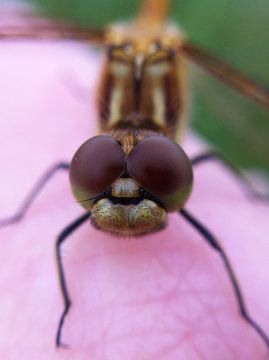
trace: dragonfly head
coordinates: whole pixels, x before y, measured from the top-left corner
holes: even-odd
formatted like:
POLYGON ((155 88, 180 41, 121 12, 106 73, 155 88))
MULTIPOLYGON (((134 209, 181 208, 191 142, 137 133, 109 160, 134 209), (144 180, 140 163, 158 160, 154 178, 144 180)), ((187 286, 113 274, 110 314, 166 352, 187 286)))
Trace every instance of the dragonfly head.
POLYGON ((165 227, 166 223, 167 212, 177 211, 183 207, 190 194, 192 186, 192 168, 186 155, 179 145, 162 135, 153 135, 144 137, 131 146, 128 136, 126 144, 108 135, 99 135, 88 140, 78 149, 71 163, 70 177, 73 193, 83 207, 91 212, 92 224, 98 229, 122 236, 140 236, 161 230, 165 227))

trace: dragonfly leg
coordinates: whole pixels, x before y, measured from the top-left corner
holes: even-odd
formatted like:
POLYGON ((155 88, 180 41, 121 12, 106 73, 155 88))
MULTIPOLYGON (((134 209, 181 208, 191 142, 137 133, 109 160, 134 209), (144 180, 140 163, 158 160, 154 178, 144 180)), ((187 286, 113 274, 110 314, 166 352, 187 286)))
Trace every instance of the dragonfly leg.
POLYGON ((55 174, 60 170, 69 170, 70 165, 69 164, 69 163, 64 162, 60 162, 53 166, 48 169, 40 178, 35 184, 22 203, 14 214, 8 217, 1 219, 0 220, 0 228, 14 224, 20 221, 25 215, 27 211, 33 202, 44 187, 55 174))
POLYGON ((238 305, 240 313, 243 318, 256 332, 264 342, 269 351, 269 336, 255 320, 250 316, 246 307, 245 301, 238 281, 228 257, 216 238, 206 227, 185 209, 181 209, 180 213, 200 234, 213 249, 218 252, 222 260, 227 273, 231 283, 238 305))
POLYGON ((92 215, 88 212, 85 213, 70 224, 64 229, 62 231, 57 238, 56 245, 56 259, 57 267, 59 278, 59 282, 62 295, 64 303, 64 309, 61 315, 58 325, 56 337, 56 347, 68 347, 61 342, 61 335, 65 319, 70 309, 71 305, 71 301, 67 287, 61 253, 61 246, 66 239, 83 223, 92 215))
POLYGON ((220 163, 232 173, 242 187, 246 194, 248 196, 257 200, 265 202, 269 202, 269 194, 258 192, 260 191, 256 190, 252 184, 238 167, 237 167, 231 162, 227 160, 224 156, 217 152, 213 151, 208 151, 210 152, 205 152, 191 159, 191 162, 194 167, 201 164, 211 161, 217 161, 220 163))

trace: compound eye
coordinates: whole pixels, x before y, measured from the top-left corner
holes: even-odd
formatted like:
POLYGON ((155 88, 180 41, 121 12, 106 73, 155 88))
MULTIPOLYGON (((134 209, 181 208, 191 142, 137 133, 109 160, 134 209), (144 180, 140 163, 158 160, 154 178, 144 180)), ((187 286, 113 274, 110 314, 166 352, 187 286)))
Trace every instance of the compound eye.
POLYGON ((127 168, 130 175, 143 187, 154 196, 157 197, 168 211, 174 211, 181 208, 187 200, 191 191, 193 178, 191 165, 187 156, 181 147, 171 140, 163 136, 149 136, 136 145, 127 158, 127 168))
POLYGON ((112 137, 105 135, 100 135, 89 139, 79 148, 72 159, 70 171, 70 180, 73 192, 78 201, 81 201, 84 207, 89 208, 92 204, 92 202, 84 202, 85 200, 93 197, 105 191, 125 170, 125 155, 123 150, 119 144, 112 137))

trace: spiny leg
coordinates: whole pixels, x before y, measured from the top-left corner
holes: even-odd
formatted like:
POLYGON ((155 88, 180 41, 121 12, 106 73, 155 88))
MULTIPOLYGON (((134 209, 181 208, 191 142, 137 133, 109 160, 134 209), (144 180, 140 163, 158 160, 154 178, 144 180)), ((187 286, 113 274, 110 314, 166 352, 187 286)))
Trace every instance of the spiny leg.
POLYGON ((245 191, 247 195, 257 200, 269 203, 269 194, 265 194, 261 193, 255 189, 251 183, 241 171, 231 162, 227 160, 224 156, 217 152, 213 151, 208 151, 210 152, 205 152, 191 159, 192 166, 196 166, 203 163, 211 161, 217 161, 219 162, 232 173, 245 191))
POLYGON ((65 277, 63 264, 61 254, 61 246, 71 233, 72 233, 83 223, 90 217, 91 213, 87 212, 78 218, 65 228, 59 235, 56 242, 56 259, 57 267, 59 278, 60 287, 63 298, 64 304, 64 309, 59 321, 56 337, 56 347, 66 347, 66 345, 61 342, 61 335, 66 315, 67 315, 71 306, 71 300, 68 291, 65 277))
POLYGON ((213 234, 200 222, 185 209, 181 209, 179 213, 181 213, 186 220, 196 229, 214 250, 218 252, 221 257, 230 280, 233 288, 238 305, 240 313, 243 318, 259 335, 262 339, 266 345, 266 346, 269 351, 269 337, 266 333, 261 327, 249 314, 246 307, 243 295, 240 289, 239 283, 233 270, 230 262, 225 252, 222 248, 213 234))
POLYGON ((0 219, 0 228, 3 227, 14 224, 18 222, 22 219, 33 202, 44 187, 53 176, 60 170, 69 170, 70 165, 69 164, 69 163, 64 162, 60 162, 48 169, 41 177, 33 187, 24 200, 19 208, 14 215, 11 216, 6 218, 0 219))

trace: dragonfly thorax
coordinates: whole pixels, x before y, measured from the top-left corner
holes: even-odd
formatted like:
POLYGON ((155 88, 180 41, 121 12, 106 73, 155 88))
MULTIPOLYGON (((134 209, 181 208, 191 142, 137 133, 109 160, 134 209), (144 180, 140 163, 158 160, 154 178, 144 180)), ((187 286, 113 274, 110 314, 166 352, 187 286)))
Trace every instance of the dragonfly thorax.
POLYGON ((172 138, 176 138, 179 132, 183 130, 185 122, 185 78, 185 62, 176 54, 182 40, 178 30, 174 30, 173 26, 150 28, 150 36, 146 36, 145 31, 134 25, 119 25, 115 26, 108 32, 106 44, 107 48, 107 57, 104 66, 98 93, 98 104, 100 127, 101 133, 120 127, 128 120, 128 127, 134 127, 130 118, 136 121, 141 118, 141 123, 135 126, 136 127, 144 128, 147 121, 147 129, 157 130, 172 138))

